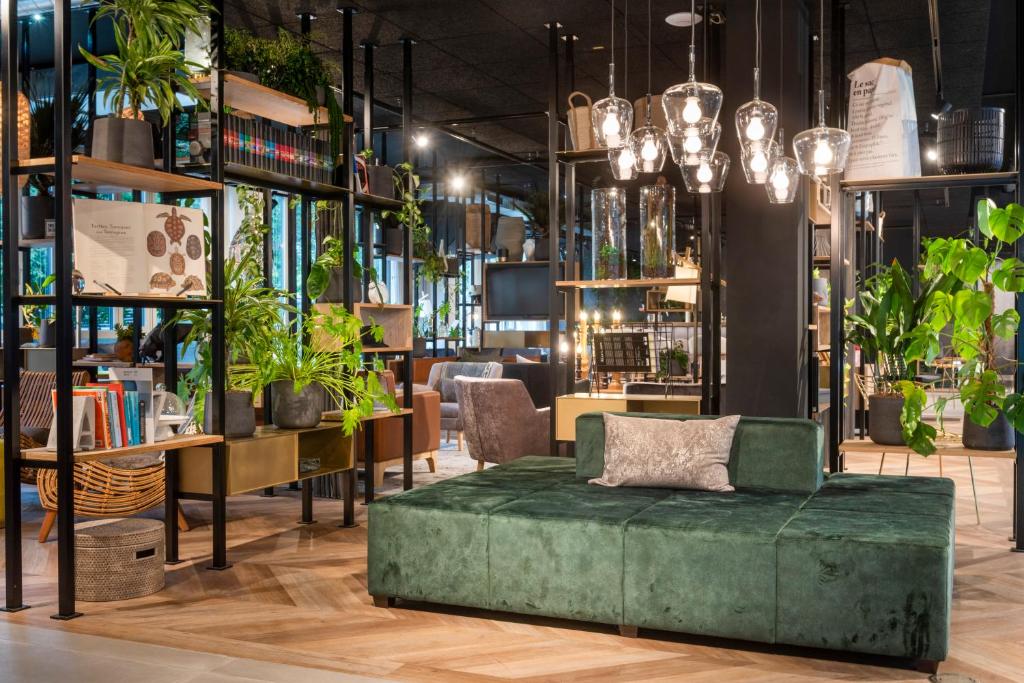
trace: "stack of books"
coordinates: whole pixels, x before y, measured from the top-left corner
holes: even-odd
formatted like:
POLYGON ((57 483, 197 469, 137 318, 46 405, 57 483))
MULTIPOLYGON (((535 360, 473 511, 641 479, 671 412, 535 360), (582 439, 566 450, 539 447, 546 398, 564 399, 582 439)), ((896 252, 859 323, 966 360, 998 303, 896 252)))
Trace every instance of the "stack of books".
MULTIPOLYGON (((146 425, 147 406, 137 390, 127 388, 122 382, 110 382, 106 383, 95 383, 73 387, 73 395, 91 398, 95 413, 95 449, 121 448, 128 446, 140 445, 147 442, 146 425)), ((56 390, 52 390, 52 403, 56 410, 56 390)))

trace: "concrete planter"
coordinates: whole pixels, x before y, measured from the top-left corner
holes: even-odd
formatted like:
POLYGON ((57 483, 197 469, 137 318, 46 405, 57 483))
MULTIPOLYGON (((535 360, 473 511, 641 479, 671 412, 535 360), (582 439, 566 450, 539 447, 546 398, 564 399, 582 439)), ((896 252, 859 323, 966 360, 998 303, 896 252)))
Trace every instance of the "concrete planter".
POLYGON ((149 121, 108 117, 93 120, 91 157, 150 169, 154 168, 154 153, 153 128, 149 121))
POLYGON ((289 429, 298 429, 315 427, 320 422, 323 409, 323 388, 316 384, 308 384, 300 391, 295 394, 293 382, 288 379, 271 383, 273 423, 280 428, 289 429))
POLYGON ((995 451, 1008 450, 1015 448, 1015 431, 1004 413, 1000 412, 996 419, 987 427, 983 427, 973 422, 968 415, 964 415, 962 441, 964 446, 971 449, 995 451))
POLYGON ((907 445, 902 435, 902 428, 900 422, 900 415, 904 402, 904 397, 896 395, 888 395, 874 394, 869 397, 869 438, 875 443, 885 445, 907 445))

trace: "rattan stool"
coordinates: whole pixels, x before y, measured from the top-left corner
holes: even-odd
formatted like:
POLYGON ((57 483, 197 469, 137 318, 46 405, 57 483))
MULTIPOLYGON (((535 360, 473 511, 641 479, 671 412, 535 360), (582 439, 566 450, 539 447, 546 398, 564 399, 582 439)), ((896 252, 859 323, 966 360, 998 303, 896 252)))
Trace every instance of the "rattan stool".
POLYGON ((164 523, 158 520, 126 518, 122 519, 92 521, 76 525, 75 537, 76 597, 84 601, 109 601, 130 599, 147 595, 161 590, 164 585, 164 523))

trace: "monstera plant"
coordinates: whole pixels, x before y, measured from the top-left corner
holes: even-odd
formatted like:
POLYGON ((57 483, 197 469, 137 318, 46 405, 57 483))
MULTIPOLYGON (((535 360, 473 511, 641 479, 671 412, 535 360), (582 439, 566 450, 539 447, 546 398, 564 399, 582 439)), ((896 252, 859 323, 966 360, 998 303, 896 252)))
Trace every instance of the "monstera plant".
MULTIPOLYGON (((1018 364, 1018 360, 999 357, 998 340, 1013 340, 1021 319, 1014 306, 999 308, 996 295, 1000 292, 1014 295, 1024 292, 1024 262, 1007 254, 1024 233, 1024 207, 1014 203, 1000 208, 987 198, 977 204, 977 222, 981 239, 979 245, 966 238, 941 238, 928 242, 923 277, 955 278, 957 286, 936 296, 929 305, 926 325, 941 336, 959 359, 955 398, 962 402, 964 409, 963 440, 966 447, 989 450, 1005 450, 1013 447, 1016 431, 1024 431, 1024 396, 1007 387, 1018 364)), ((918 418, 924 409, 926 398, 922 389, 901 383, 901 389, 908 400, 905 411, 910 422, 918 418)), ((910 444, 920 453, 934 452, 933 438, 910 444)), ((930 349, 918 346, 911 357, 927 359, 930 349)), ((940 417, 951 397, 936 401, 936 408, 940 417)))

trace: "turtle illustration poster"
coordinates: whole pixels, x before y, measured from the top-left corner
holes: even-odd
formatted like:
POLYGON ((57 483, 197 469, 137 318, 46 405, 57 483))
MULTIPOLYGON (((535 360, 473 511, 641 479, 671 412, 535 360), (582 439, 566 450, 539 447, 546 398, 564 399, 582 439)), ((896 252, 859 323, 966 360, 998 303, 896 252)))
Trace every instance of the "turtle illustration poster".
POLYGON ((81 272, 85 283, 84 293, 111 293, 113 289, 125 295, 206 296, 206 262, 203 245, 203 214, 201 210, 168 205, 85 199, 75 198, 73 205, 74 260, 76 269, 81 272))

